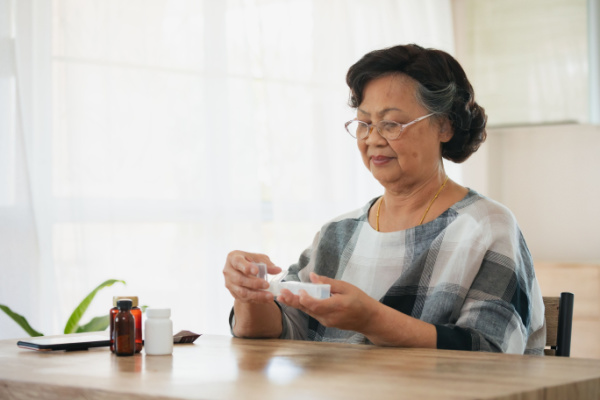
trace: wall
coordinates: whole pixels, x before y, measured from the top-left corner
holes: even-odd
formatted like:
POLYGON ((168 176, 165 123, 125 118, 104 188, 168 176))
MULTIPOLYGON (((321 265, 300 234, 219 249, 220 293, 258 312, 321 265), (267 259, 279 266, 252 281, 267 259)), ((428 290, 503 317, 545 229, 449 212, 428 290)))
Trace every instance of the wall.
POLYGON ((503 203, 515 213, 535 259, 556 262, 577 262, 600 263, 600 236, 598 229, 600 218, 600 126, 571 124, 567 125, 522 127, 516 128, 493 128, 488 130, 488 140, 482 147, 463 167, 463 183, 503 203))
POLYGON ((489 123, 493 125, 553 123, 571 121, 583 123, 589 122, 588 95, 588 46, 586 0, 453 0, 456 55, 464 67, 476 91, 476 98, 489 111, 489 123))

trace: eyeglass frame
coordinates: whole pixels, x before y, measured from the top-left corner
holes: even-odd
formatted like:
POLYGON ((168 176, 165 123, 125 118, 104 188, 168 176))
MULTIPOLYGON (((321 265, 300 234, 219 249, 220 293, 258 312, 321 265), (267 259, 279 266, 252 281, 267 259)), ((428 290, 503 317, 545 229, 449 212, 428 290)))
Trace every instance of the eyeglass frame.
POLYGON ((345 129, 350 135, 352 137, 359 140, 366 140, 369 136, 373 130, 373 128, 376 128, 380 136, 387 140, 398 140, 406 128, 431 116, 437 113, 434 112, 418 118, 412 121, 405 124, 402 124, 395 121, 387 120, 382 120, 374 124, 373 123, 369 124, 363 121, 356 119, 354 119, 345 123, 345 129), (386 136, 382 135, 381 131, 377 125, 383 122, 392 123, 400 126, 401 128, 399 134, 394 138, 387 138, 386 136), (367 129, 367 134, 363 137, 359 138, 353 135, 348 128, 349 125, 355 122, 366 125, 367 129))

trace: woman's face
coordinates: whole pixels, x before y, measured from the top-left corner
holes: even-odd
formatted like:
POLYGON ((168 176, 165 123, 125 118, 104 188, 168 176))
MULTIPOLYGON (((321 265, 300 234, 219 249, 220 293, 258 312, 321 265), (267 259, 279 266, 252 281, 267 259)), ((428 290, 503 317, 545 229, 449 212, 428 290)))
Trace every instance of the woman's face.
MULTIPOLYGON (((364 163, 374 176, 386 189, 397 190, 419 184, 432 176, 441 166, 441 143, 450 140, 451 134, 447 128, 442 132, 441 126, 447 127, 448 124, 439 124, 433 116, 407 127, 397 140, 389 141, 382 137, 375 128, 365 140, 357 140, 364 163)), ((419 104, 415 97, 416 89, 416 81, 405 75, 389 75, 372 80, 365 87, 363 100, 357 110, 357 120, 375 124, 382 120, 389 120, 404 124, 428 114, 427 110, 419 104)))

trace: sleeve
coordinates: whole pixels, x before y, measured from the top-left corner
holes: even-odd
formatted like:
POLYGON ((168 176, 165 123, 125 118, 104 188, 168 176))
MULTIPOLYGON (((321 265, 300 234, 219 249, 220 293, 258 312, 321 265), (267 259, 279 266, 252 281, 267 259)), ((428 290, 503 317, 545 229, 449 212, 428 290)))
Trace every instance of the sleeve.
POLYGON ((493 237, 490 246, 485 249, 482 261, 471 285, 468 289, 457 320, 455 324, 436 325, 438 348, 446 349, 498 352, 525 354, 542 354, 545 343, 544 312, 542 297, 534 272, 532 258, 522 235, 515 221, 514 226, 491 226, 491 232, 483 234, 493 237))
MULTIPOLYGON (((280 304, 276 300, 275 303, 280 309, 282 317, 282 333, 279 338, 281 339, 302 340, 307 340, 308 315, 303 312, 287 306, 280 304)), ((235 336, 233 329, 235 325, 235 314, 232 306, 229 317, 230 332, 232 336, 235 336)))

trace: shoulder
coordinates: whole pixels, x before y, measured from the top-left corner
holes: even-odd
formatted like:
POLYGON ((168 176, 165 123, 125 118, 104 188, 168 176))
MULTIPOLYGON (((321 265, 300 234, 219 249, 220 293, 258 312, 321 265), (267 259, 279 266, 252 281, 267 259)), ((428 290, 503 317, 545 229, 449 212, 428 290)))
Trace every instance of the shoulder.
POLYGON ((512 230, 519 230, 517 220, 515 216, 509 208, 499 202, 485 196, 469 188, 469 191, 463 199, 452 206, 451 210, 456 213, 459 220, 471 222, 482 227, 492 228, 496 231, 501 232, 507 229, 512 230))
POLYGON ((348 241, 362 229, 368 226, 368 216, 369 210, 377 198, 374 198, 361 207, 357 209, 347 212, 331 219, 322 225, 315 239, 313 245, 324 240, 329 243, 333 240, 335 243, 348 241))
POLYGON ((465 198, 450 208, 455 214, 455 219, 450 230, 459 234, 464 238, 469 237, 489 251, 496 252, 513 258, 519 254, 528 254, 528 249, 516 218, 508 207, 471 189, 465 198))
POLYGON ((509 217, 514 220, 516 220, 513 214, 509 208, 499 202, 481 194, 472 189, 469 189, 468 193, 463 199, 450 207, 460 214, 471 216, 478 219, 485 219, 495 215, 509 217))

